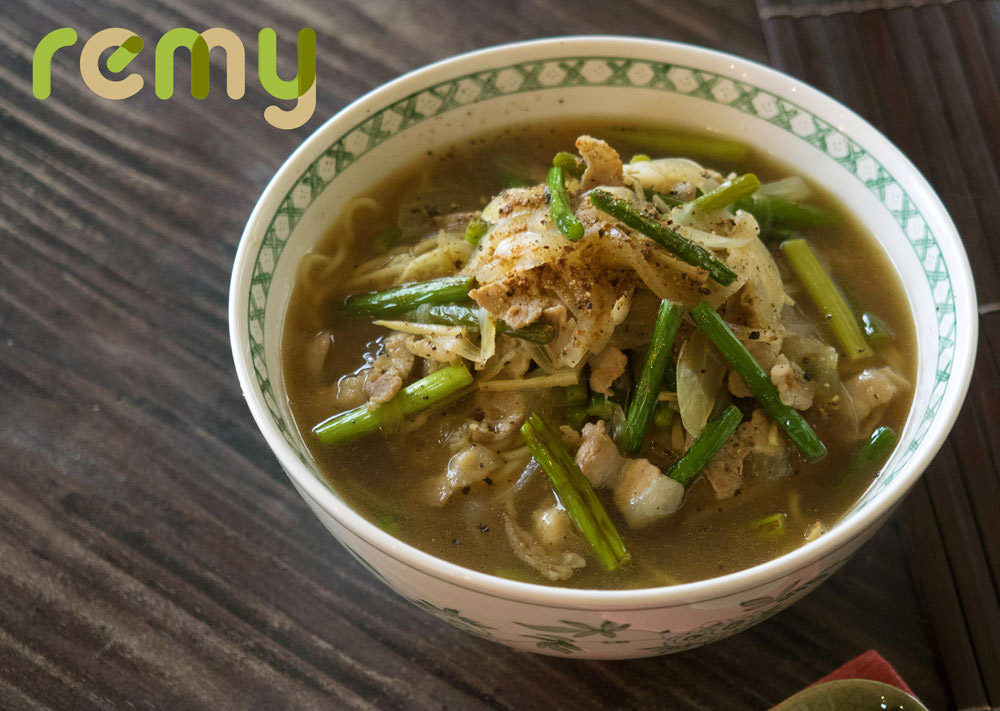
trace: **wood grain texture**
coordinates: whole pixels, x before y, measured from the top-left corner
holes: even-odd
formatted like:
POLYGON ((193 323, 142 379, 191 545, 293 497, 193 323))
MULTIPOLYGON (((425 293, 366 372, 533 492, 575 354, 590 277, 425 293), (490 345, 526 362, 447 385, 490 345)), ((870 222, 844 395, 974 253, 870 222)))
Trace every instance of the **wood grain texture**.
MULTIPOLYGON (((226 311, 229 271, 243 224, 266 181, 303 137, 347 102, 400 73, 457 52, 510 40, 570 33, 638 34, 690 41, 767 62, 768 47, 752 2, 542 2, 355 0, 336 3, 40 0, 5 4, 0 12, 0 236, 0 708, 5 709, 523 709, 766 708, 869 647, 880 650, 933 709, 953 704, 912 578, 903 523, 897 516, 838 574, 802 602, 748 632, 709 647, 661 659, 601 664, 521 654, 465 635, 413 609, 366 573, 333 541, 296 495, 254 426, 238 388, 229 351, 226 311), (269 99, 250 74, 245 99, 227 100, 214 62, 212 94, 201 103, 179 94, 163 103, 152 92, 152 61, 135 60, 147 88, 128 101, 109 102, 92 95, 79 80, 76 49, 56 55, 52 97, 41 103, 30 96, 31 52, 46 31, 71 25, 85 38, 104 27, 127 26, 150 43, 171 27, 227 27, 246 40, 248 66, 255 66, 256 32, 269 25, 284 39, 306 25, 318 31, 317 113, 304 128, 289 133, 270 128, 261 115, 269 99)), ((994 161, 999 157, 994 63, 977 67, 966 40, 996 51, 998 28, 970 15, 933 64, 940 83, 952 61, 969 70, 967 104, 928 112, 910 69, 897 66, 907 89, 885 97, 832 84, 824 87, 865 113, 870 105, 907 105, 910 121, 886 110, 884 126, 935 180, 965 233, 977 231, 983 241, 971 243, 983 300, 1000 294, 995 255, 982 236, 1000 201, 977 198, 997 180, 975 156, 981 144, 970 142, 955 156, 937 141, 933 120, 950 127, 969 108, 982 112, 977 131, 994 161)), ((989 427, 987 404, 997 402, 998 318, 984 329, 978 388, 964 414, 963 440, 953 439, 949 464, 996 473, 997 432, 989 427)), ((989 501, 970 501, 974 516, 990 516, 989 501)), ((984 544, 996 576, 996 539, 984 544)), ((822 64, 808 49, 800 60, 822 64)))
MULTIPOLYGON (((1000 254, 994 228, 1000 217, 1000 83, 996 69, 1000 62, 1000 2, 955 2, 830 16, 801 12, 772 17, 763 26, 774 63, 845 102, 886 133, 914 162, 935 187, 956 222, 972 264, 980 305, 1000 302, 1000 254)), ((902 509, 912 562, 944 668, 958 709, 1000 707, 1000 453, 1000 440, 994 422, 1000 395, 1000 313, 981 318, 980 343, 970 394, 950 438, 902 509)), ((769 15, 778 3, 760 0, 763 15, 769 15)), ((790 3, 802 10, 809 3, 790 3)))

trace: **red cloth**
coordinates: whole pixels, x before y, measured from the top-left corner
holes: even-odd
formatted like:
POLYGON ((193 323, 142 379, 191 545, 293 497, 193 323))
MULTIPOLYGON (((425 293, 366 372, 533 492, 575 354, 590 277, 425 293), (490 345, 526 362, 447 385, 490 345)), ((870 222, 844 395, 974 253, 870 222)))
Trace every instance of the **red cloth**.
POLYGON ((874 650, 870 650, 855 658, 813 684, 846 679, 864 679, 886 683, 896 687, 914 696, 913 692, 890 664, 874 650))

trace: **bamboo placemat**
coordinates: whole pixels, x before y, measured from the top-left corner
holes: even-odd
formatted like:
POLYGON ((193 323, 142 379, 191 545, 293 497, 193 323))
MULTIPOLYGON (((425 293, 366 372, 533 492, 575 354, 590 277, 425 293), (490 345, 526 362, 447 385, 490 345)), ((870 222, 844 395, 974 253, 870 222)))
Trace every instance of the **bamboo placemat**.
POLYGON ((969 397, 947 443, 902 507, 913 572, 957 708, 988 709, 1000 706, 1000 447, 1000 430, 995 421, 1000 411, 1000 236, 1000 39, 1000 2, 960 0, 757 0, 771 63, 841 100, 886 133, 924 173, 944 200, 962 235, 974 272, 981 311, 979 350, 969 397))

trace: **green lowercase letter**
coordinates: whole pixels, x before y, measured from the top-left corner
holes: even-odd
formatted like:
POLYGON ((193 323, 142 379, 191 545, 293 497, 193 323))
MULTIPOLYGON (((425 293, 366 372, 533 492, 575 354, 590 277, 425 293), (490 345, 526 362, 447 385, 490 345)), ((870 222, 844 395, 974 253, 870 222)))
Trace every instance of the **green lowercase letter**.
POLYGON ((258 42, 258 75, 262 86, 273 98, 285 100, 297 100, 294 109, 286 111, 276 106, 269 106, 265 111, 265 119, 277 128, 290 129, 299 127, 310 118, 315 109, 316 79, 316 33, 310 28, 304 28, 298 33, 297 52, 297 76, 290 80, 281 79, 277 73, 277 33, 271 28, 264 28, 260 30, 258 42))
POLYGON ((39 42, 34 51, 32 61, 32 76, 33 94, 38 99, 47 99, 51 92, 51 64, 54 54, 60 49, 74 45, 79 37, 73 28, 65 27, 54 30, 43 37, 39 42))
POLYGON ((155 91, 158 98, 165 100, 171 98, 174 88, 173 76, 175 51, 182 46, 188 48, 191 53, 191 94, 196 99, 203 99, 208 95, 209 85, 209 47, 203 36, 189 28, 176 28, 164 34, 157 43, 155 51, 155 91))

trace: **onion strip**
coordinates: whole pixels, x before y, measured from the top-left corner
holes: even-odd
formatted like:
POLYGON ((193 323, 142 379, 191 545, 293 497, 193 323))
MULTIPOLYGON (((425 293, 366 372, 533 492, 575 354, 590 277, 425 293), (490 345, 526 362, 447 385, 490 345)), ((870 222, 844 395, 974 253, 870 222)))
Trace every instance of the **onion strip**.
POLYGON ((575 370, 563 370, 552 374, 528 378, 495 380, 479 383, 478 388, 484 391, 499 392, 540 389, 555 387, 563 387, 576 384, 579 379, 579 372, 575 370))
POLYGON ((381 326, 396 331, 418 335, 429 336, 442 336, 458 338, 464 337, 467 333, 465 328, 458 326, 449 326, 434 324, 425 324, 405 321, 393 320, 375 320, 374 325, 381 326))

